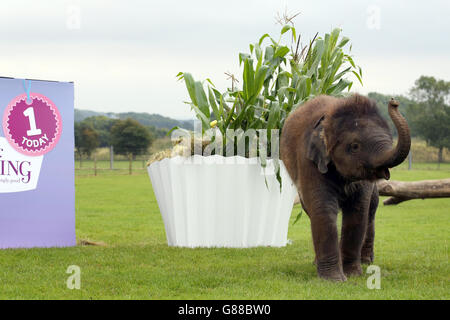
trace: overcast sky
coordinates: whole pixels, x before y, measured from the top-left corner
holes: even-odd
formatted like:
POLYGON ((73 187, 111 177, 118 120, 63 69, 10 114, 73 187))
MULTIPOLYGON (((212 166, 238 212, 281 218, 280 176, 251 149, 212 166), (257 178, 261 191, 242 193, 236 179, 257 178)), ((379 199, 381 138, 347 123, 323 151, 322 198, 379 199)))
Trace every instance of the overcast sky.
POLYGON ((420 75, 429 75, 450 81, 450 0, 409 1, 355 0, 349 1, 228 0, 224 1, 202 0, 175 1, 73 0, 0 0, 0 76, 57 80, 75 82, 75 108, 109 112, 123 112, 130 111, 156 113, 180 119, 193 118, 188 106, 182 103, 188 99, 184 84, 177 81, 175 76, 180 71, 191 72, 196 79, 210 78, 222 92, 229 84, 223 72, 228 71, 239 74, 238 52, 248 52, 248 44, 255 42, 265 33, 277 36, 281 27, 275 23, 276 12, 301 13, 295 20, 297 31, 306 42, 318 31, 320 35, 336 27, 343 28, 343 34, 351 39, 355 61, 363 68, 363 87, 354 83, 353 90, 362 93, 373 91, 389 94, 405 94, 420 75))

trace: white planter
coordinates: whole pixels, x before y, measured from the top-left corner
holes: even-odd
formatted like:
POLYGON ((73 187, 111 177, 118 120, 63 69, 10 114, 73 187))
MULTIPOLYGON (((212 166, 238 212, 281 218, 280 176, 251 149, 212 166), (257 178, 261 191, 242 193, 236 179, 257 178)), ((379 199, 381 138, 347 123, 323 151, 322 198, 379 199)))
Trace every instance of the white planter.
POLYGON ((237 156, 233 157, 213 156, 205 157, 196 155, 189 158, 178 157, 164 159, 153 163, 148 167, 148 171, 164 223, 169 246, 192 247, 236 247, 241 248, 259 246, 272 246, 279 247, 287 245, 287 232, 296 190, 283 164, 281 162, 282 192, 276 178, 270 165, 272 160, 268 160, 268 166, 266 170, 267 188, 262 170, 255 158, 249 159, 237 156))

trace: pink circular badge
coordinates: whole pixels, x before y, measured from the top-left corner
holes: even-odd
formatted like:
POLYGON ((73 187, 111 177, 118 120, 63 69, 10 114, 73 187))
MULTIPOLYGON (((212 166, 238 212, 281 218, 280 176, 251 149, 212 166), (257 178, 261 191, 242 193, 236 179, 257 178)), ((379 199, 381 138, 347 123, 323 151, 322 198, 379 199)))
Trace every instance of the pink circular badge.
POLYGON ((5 136, 11 146, 19 152, 25 155, 32 156, 40 156, 52 150, 58 142, 62 131, 62 123, 60 113, 52 101, 43 95, 36 93, 30 93, 31 103, 27 99, 27 95, 23 94, 18 96, 11 101, 5 110, 3 118, 3 126, 5 136))

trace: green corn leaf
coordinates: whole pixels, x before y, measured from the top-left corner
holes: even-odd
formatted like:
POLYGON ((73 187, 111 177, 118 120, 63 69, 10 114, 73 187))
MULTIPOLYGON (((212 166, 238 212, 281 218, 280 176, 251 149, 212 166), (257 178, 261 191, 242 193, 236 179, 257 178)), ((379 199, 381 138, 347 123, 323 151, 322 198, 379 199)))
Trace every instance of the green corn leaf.
POLYGON ((209 129, 210 125, 209 117, 206 116, 196 105, 192 104, 191 105, 192 109, 194 110, 198 119, 202 122, 202 126, 203 130, 202 131, 209 129))
POLYGON ((332 50, 330 47, 330 35, 328 34, 325 35, 324 44, 324 51, 321 58, 321 69, 320 76, 322 79, 324 71, 328 65, 328 61, 329 59, 330 53, 332 50))
POLYGON ((306 80, 306 86, 305 95, 305 99, 310 96, 311 92, 312 85, 312 81, 311 78, 307 77, 306 80))
POLYGON ((343 53, 342 49, 336 47, 332 52, 329 58, 329 63, 330 63, 335 60, 338 55, 342 53, 343 55, 343 53))
POLYGON ((184 73, 183 72, 179 72, 176 76, 178 79, 178 81, 182 80, 184 77, 184 73))
POLYGON ((233 117, 237 102, 235 102, 232 107, 228 114, 228 116, 225 122, 224 127, 227 128, 228 128, 229 125, 233 117))
POLYGON ((221 115, 222 121, 226 122, 226 114, 224 110, 224 107, 223 96, 220 96, 219 101, 219 114, 221 115))
POLYGON ((255 55, 258 61, 261 60, 262 60, 262 52, 261 47, 257 44, 255 44, 255 55))
POLYGON ((291 27, 292 34, 293 40, 293 42, 296 42, 297 41, 296 30, 294 27, 291 27))
POLYGON ((265 48, 265 54, 264 58, 266 61, 270 61, 272 60, 274 55, 274 51, 273 47, 269 46, 265 48))
POLYGON ((348 67, 342 71, 336 75, 335 74, 334 80, 342 78, 352 67, 348 67))
POLYGON ((245 104, 239 112, 237 112, 237 115, 233 123, 233 127, 234 129, 238 129, 240 128, 244 130, 247 128, 243 127, 245 128, 242 128, 242 124, 246 122, 246 115, 247 111, 250 106, 245 104))
POLYGON ((255 55, 257 59, 257 65, 256 70, 258 70, 262 64, 263 60, 263 57, 261 47, 257 44, 255 44, 255 55))
POLYGON ((331 32, 330 39, 330 50, 333 50, 335 47, 340 34, 341 30, 340 28, 336 28, 331 32))
POLYGON ((189 73, 184 73, 184 75, 183 77, 185 81, 186 87, 188 91, 190 97, 193 104, 197 105, 196 92, 195 86, 195 82, 191 74, 189 73))
POLYGON ((259 45, 260 47, 263 41, 266 37, 270 37, 269 34, 265 33, 267 34, 265 34, 260 38, 258 43, 259 45))
POLYGON ((212 81, 208 78, 204 79, 213 87, 215 87, 215 86, 212 81))
POLYGON ((230 109, 228 105, 227 105, 225 101, 225 97, 223 97, 227 94, 225 92, 223 96, 218 90, 217 90, 213 88, 212 89, 215 95, 217 101, 219 101, 220 105, 219 107, 223 110, 221 112, 223 115, 224 110, 229 111, 230 109))
POLYGON ((349 86, 352 83, 348 81, 341 78, 337 84, 332 86, 327 90, 326 94, 330 95, 334 95, 339 96, 343 90, 349 86))
POLYGON ((321 58, 325 48, 324 45, 324 40, 320 39, 319 39, 315 41, 315 46, 314 44, 312 55, 308 58, 312 60, 309 63, 308 69, 306 73, 307 76, 310 77, 317 72, 317 69, 319 64, 321 60, 321 58))
POLYGON ((215 117, 217 120, 221 119, 222 114, 221 114, 217 105, 215 96, 211 88, 209 86, 208 88, 209 92, 208 90, 209 96, 208 94, 209 102, 209 103, 214 113, 215 117))
POLYGON ((248 54, 244 53, 239 53, 239 65, 241 65, 243 61, 245 62, 246 60, 251 58, 252 57, 248 54))
POLYGON ((179 126, 175 126, 171 128, 166 134, 166 136, 170 136, 173 131, 181 128, 177 127, 179 126))
MULTIPOLYGON (((277 168, 275 174, 276 174, 276 178, 279 184, 280 188, 280 194, 282 191, 282 180, 280 170, 279 163, 278 165, 277 163, 277 168)), ((274 162, 275 161, 278 163, 278 158, 274 158, 274 162)))
POLYGON ((332 65, 331 66, 328 70, 325 80, 322 84, 322 88, 321 93, 325 93, 327 89, 335 80, 335 75, 340 67, 341 67, 343 58, 343 54, 341 51, 334 60, 332 65))
POLYGON ((284 25, 281 31, 281 34, 283 34, 292 29, 292 26, 290 25, 284 25))
POLYGON ((269 141, 270 141, 271 137, 271 129, 277 129, 277 122, 279 121, 280 113, 280 106, 278 102, 272 102, 270 106, 270 111, 267 126, 267 133, 269 141))
POLYGON ((360 76, 357 72, 353 71, 351 72, 356 76, 359 81, 361 85, 363 85, 362 80, 360 76))
POLYGON ((283 87, 287 87, 289 86, 289 82, 292 77, 292 73, 291 75, 288 71, 281 71, 283 72, 279 72, 277 79, 277 87, 279 88, 283 87))
POLYGON ((292 225, 295 225, 300 219, 303 213, 303 210, 300 210, 300 211, 297 215, 292 225))
POLYGON ((273 45, 273 46, 277 47, 278 46, 278 42, 274 39, 271 37, 268 38, 271 40, 271 41, 273 45))
POLYGON ((214 93, 215 97, 215 98, 218 102, 222 96, 222 95, 217 89, 213 88, 211 88, 214 93))
POLYGON ((196 81, 194 85, 195 87, 195 95, 197 103, 198 104, 196 104, 203 114, 209 119, 210 115, 210 110, 205 91, 204 91, 202 83, 200 81, 196 81))
POLYGON ((255 77, 253 95, 251 101, 248 103, 253 104, 258 97, 264 84, 265 79, 267 71, 268 71, 269 67, 265 65, 264 65, 257 69, 255 77))
POLYGON ((356 68, 356 66, 351 56, 347 55, 345 55, 345 57, 350 63, 353 67, 354 68, 356 68))
POLYGON ((246 59, 244 63, 243 80, 244 81, 243 86, 244 96, 244 100, 248 101, 253 95, 254 94, 255 82, 255 76, 253 66, 253 60, 251 59, 246 59))
POLYGON ((281 46, 277 48, 274 55, 275 59, 277 57, 283 57, 291 50, 287 47, 285 46, 281 46))
POLYGON ((308 95, 309 97, 308 86, 308 79, 310 82, 310 78, 305 76, 302 76, 299 80, 296 88, 297 90, 297 97, 298 97, 297 101, 302 100, 304 100, 308 95))
POLYGON ((338 46, 339 48, 343 48, 349 41, 350 39, 346 37, 343 37, 339 43, 338 46))

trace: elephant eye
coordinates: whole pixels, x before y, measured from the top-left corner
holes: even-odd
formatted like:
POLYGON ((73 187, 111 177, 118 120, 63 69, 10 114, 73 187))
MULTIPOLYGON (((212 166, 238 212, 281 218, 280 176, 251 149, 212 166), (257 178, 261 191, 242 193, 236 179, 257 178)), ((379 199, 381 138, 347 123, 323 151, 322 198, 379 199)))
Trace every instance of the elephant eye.
POLYGON ((358 150, 359 152, 360 146, 358 143, 351 143, 349 147, 349 150, 353 153, 357 152, 358 150))

